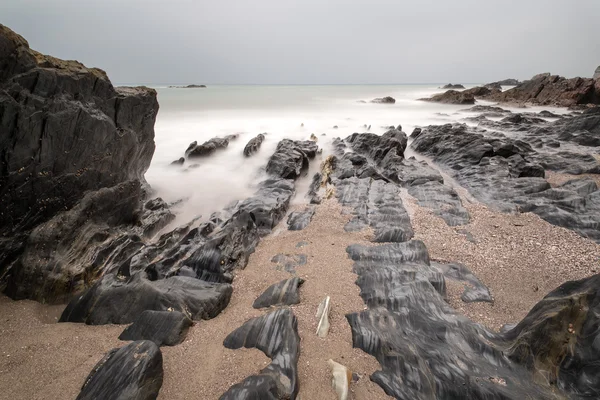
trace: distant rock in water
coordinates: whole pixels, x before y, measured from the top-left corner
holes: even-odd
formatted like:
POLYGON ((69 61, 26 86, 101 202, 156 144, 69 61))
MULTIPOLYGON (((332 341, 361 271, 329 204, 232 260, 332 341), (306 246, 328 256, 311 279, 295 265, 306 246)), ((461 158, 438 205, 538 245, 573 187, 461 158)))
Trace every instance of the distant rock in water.
POLYGON ((594 76, 593 74, 593 79, 599 79, 600 77, 600 66, 598 66, 595 71, 594 76))
POLYGON ((582 78, 578 77, 569 79, 548 73, 535 75, 532 79, 523 82, 511 89, 498 93, 492 93, 487 98, 492 101, 537 105, 546 105, 567 107, 590 104, 600 104, 600 82, 590 78, 582 78))
POLYGON ((371 99, 371 103, 388 104, 393 104, 397 101, 392 97, 388 96, 381 98, 376 98, 372 100, 371 99))
POLYGON ((179 159, 172 162, 171 163, 170 165, 183 165, 185 161, 185 158, 184 157, 180 157, 179 159))
POLYGON ((495 85, 506 86, 515 86, 520 84, 521 83, 519 80, 510 78, 508 79, 506 79, 490 83, 486 84, 485 86, 495 85))
POLYGON ((182 86, 178 86, 172 85, 174 86, 169 86, 169 88, 206 88, 206 85, 205 85, 190 84, 190 85, 182 86))
POLYGON ((465 87, 461 84, 454 84, 450 83, 445 85, 440 89, 465 89, 465 87))
POLYGON ((243 154, 247 157, 251 156, 259 150, 261 145, 265 138, 266 137, 262 134, 258 134, 258 135, 250 140, 245 147, 243 151, 243 154))

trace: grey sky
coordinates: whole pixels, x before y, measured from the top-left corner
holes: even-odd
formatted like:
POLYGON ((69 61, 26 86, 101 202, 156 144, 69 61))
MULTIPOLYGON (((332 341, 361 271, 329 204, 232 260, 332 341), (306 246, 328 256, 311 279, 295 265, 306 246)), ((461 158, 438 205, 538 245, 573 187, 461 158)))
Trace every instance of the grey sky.
POLYGON ((367 1, 337 0, 0 0, 0 21, 25 37, 33 49, 62 58, 76 59, 88 65, 105 69, 114 83, 259 83, 384 83, 485 82, 511 77, 526 78, 540 72, 550 72, 568 76, 591 76, 600 62, 600 0, 373 0, 367 1))

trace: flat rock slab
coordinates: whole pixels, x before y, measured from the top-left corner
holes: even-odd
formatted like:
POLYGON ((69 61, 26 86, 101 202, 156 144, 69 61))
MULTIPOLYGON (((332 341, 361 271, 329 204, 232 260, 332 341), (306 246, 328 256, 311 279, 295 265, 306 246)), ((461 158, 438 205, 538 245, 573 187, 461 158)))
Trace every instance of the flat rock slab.
POLYGON ((300 351, 300 339, 297 329, 297 320, 291 309, 281 309, 260 317, 251 319, 227 336, 223 344, 228 349, 255 348, 262 351, 272 359, 271 363, 258 374, 250 376, 240 383, 234 385, 221 396, 220 400, 257 399, 275 399, 279 400, 296 399, 299 389, 297 365, 300 351))
POLYGON ((299 288, 304 282, 304 280, 297 277, 284 280, 272 285, 268 288, 257 298, 253 304, 253 307, 257 309, 281 305, 291 305, 300 303, 299 288))
POLYGON ((135 400, 156 400, 163 381, 163 361, 162 354, 158 346, 153 341, 134 341, 121 348, 114 349, 108 352, 104 357, 94 368, 87 378, 76 400, 120 399, 135 400))
POLYGON ((315 206, 309 206, 300 211, 295 211, 290 214, 287 221, 288 226, 288 230, 296 231, 298 230, 302 230, 308 226, 315 212, 315 206))
POLYGON ((146 310, 141 313, 134 323, 125 329, 119 337, 122 340, 149 340, 160 346, 164 345, 173 346, 183 342, 187 334, 189 328, 193 323, 191 319, 181 312, 175 311, 160 311, 146 310))
POLYGON ((307 260, 307 256, 303 254, 289 255, 291 254, 276 254, 270 261, 277 264, 276 268, 279 272, 284 270, 290 273, 296 274, 296 267, 306 264, 307 260))

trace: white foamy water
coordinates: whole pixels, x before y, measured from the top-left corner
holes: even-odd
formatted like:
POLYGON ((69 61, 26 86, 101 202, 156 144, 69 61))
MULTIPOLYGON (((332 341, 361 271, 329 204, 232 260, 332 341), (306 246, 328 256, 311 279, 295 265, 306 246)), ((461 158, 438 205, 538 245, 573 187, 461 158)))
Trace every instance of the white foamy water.
MULTIPOLYGON (((160 108, 155 128, 156 150, 146 179, 159 195, 168 201, 187 199, 183 205, 175 210, 179 214, 175 224, 184 223, 199 215, 205 218, 231 202, 245 198, 254 193, 256 184, 265 178, 263 169, 279 141, 284 138, 307 140, 313 132, 318 138, 318 143, 324 150, 312 167, 318 168, 319 158, 328 156, 332 139, 336 137, 344 138, 353 133, 367 131, 364 126, 371 126, 370 132, 381 134, 387 130, 387 126, 401 124, 405 133, 410 134, 414 127, 460 121, 469 114, 456 112, 471 106, 449 105, 425 102, 416 100, 442 91, 435 85, 341 85, 319 86, 246 86, 212 86, 202 89, 188 89, 157 87, 160 108), (194 141, 201 143, 213 137, 221 137, 239 132, 239 139, 230 142, 229 147, 205 158, 186 160, 183 167, 169 166, 171 162, 183 156, 188 145, 194 141), (259 133, 266 133, 266 138, 258 153, 248 159, 241 152, 248 141, 259 133), (394 105, 368 103, 375 97, 393 96, 396 100, 394 105), (198 164, 197 168, 188 168, 193 164, 198 164)), ((311 174, 297 184, 296 202, 304 202, 304 197, 311 174)))

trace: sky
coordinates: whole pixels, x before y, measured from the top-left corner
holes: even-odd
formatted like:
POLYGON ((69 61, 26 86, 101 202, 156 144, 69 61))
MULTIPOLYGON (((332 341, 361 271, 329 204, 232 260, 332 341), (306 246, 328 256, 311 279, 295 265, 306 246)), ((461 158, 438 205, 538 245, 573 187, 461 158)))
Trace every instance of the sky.
POLYGON ((549 72, 569 77, 580 76, 591 77, 600 60, 600 0, 300 0, 0 0, 0 22, 25 37, 33 49, 61 58, 78 60, 87 65, 104 69, 115 84, 347 84, 406 83, 483 83, 508 78, 526 79, 538 73, 549 72))

